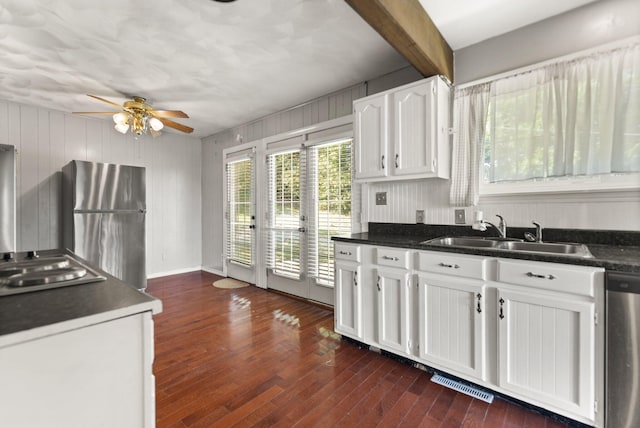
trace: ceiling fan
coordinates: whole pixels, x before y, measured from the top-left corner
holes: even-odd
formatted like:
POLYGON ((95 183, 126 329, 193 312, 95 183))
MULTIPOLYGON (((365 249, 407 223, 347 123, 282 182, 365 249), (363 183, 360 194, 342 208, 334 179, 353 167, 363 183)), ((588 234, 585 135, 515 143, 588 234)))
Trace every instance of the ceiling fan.
POLYGON ((147 103, 145 98, 134 96, 132 100, 127 101, 122 105, 94 95, 86 94, 90 97, 106 103, 121 110, 120 112, 73 112, 73 114, 111 114, 115 123, 115 129, 124 134, 131 128, 132 132, 140 136, 148 131, 154 137, 160 135, 160 131, 165 126, 187 133, 192 133, 194 129, 167 118, 188 118, 189 116, 184 112, 176 110, 157 110, 147 103))

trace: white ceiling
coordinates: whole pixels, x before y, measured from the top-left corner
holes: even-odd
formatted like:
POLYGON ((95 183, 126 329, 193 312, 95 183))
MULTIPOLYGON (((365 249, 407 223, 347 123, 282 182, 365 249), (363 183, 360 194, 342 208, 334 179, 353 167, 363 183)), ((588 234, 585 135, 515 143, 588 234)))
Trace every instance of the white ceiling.
MULTIPOLYGON (((90 93, 121 103, 132 95, 144 96, 155 108, 184 110, 191 118, 176 120, 196 129, 193 135, 203 137, 403 67, 408 64, 342 0, 238 0, 232 3, 220 3, 209 0, 158 0, 152 1, 114 0, 3 0, 0 6, 0 99, 68 112, 111 110, 109 106, 88 98, 85 94, 90 93)), ((592 1, 588 0, 420 0, 454 50, 592 1)))

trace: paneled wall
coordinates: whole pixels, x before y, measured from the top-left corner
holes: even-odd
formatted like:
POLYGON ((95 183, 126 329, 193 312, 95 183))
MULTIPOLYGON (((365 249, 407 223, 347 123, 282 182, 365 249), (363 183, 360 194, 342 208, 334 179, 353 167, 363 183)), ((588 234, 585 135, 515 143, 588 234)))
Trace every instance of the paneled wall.
POLYGON ((136 140, 132 134, 123 135, 116 132, 111 121, 75 115, 0 100, 0 144, 12 144, 18 149, 17 167, 17 250, 60 248, 62 239, 61 204, 61 168, 73 159, 132 165, 146 167, 147 199, 147 273, 151 275, 200 267, 201 261, 201 139, 166 132, 158 138, 143 136, 136 140))
MULTIPOLYGON (((531 220, 541 223, 543 227, 618 230, 640 230, 640 192, 634 190, 619 192, 600 192, 596 193, 578 192, 570 194, 550 195, 527 195, 492 197, 481 197, 477 207, 465 208, 467 224, 472 224, 474 210, 482 210, 486 220, 494 223, 498 220, 495 215, 503 215, 509 226, 532 227, 531 220)), ((449 180, 431 179, 411 182, 400 182, 392 184, 369 184, 369 196, 365 206, 368 207, 368 217, 370 222, 407 223, 415 223, 416 210, 425 210, 425 224, 454 224, 454 207, 449 205, 449 180), (387 192, 387 206, 376 206, 374 196, 376 192, 387 192)))

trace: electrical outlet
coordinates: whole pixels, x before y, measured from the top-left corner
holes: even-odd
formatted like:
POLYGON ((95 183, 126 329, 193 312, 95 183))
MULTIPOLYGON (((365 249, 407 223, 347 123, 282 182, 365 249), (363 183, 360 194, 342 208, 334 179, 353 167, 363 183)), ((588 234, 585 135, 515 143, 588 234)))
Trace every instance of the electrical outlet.
POLYGON ((424 210, 416 210, 416 223, 419 224, 423 224, 424 222, 424 210))
POLYGON ((377 205, 387 205, 387 192, 376 192, 375 196, 376 204, 377 205))
POLYGON ((456 209, 455 212, 455 224, 466 224, 465 214, 465 210, 463 209, 456 209))

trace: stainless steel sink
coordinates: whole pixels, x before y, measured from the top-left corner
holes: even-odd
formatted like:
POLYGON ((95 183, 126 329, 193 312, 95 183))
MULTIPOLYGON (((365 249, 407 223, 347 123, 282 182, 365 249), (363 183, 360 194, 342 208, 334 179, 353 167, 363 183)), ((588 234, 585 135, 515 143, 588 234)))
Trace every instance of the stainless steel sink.
POLYGON ((501 244, 501 241, 479 237, 445 237, 443 238, 438 238, 422 242, 422 243, 426 244, 447 246, 462 247, 487 248, 494 248, 500 244, 501 244))
POLYGON ((563 255, 567 255, 579 257, 593 257, 590 252, 587 246, 583 244, 563 243, 526 242, 503 242, 501 245, 501 249, 516 251, 520 251, 542 253, 549 253, 563 255))
POLYGON ((509 251, 559 255, 589 258, 593 257, 588 248, 585 244, 563 243, 527 242, 520 240, 508 238, 460 237, 444 237, 421 242, 424 244, 454 247, 481 248, 509 251))

